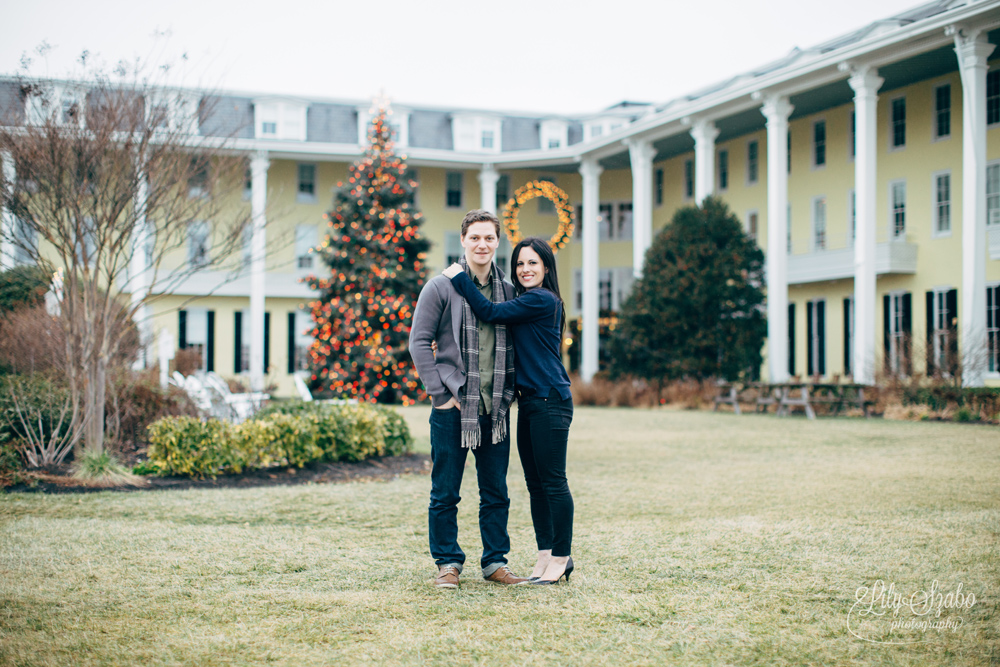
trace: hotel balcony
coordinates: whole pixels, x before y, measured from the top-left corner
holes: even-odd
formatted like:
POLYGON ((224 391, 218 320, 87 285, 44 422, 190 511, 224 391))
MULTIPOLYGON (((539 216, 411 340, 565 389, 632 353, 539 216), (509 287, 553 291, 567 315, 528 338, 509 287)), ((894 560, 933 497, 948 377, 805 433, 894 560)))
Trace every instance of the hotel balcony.
MULTIPOLYGON (((821 249, 811 238, 807 245, 794 243, 789 254, 787 268, 789 285, 800 284, 822 281, 854 278, 854 250, 853 239, 827 237, 821 249)), ((894 274, 914 274, 917 268, 917 244, 910 242, 905 235, 896 237, 890 240, 887 232, 881 232, 876 244, 875 267, 877 275, 894 274)))

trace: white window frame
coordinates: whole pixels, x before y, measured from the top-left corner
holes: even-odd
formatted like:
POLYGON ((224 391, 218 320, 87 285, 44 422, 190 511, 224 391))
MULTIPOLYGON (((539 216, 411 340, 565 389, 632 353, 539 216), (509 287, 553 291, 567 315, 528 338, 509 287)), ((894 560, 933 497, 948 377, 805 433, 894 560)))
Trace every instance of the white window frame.
POLYGON ((899 152, 905 150, 907 145, 907 126, 909 120, 907 110, 906 95, 897 95, 889 100, 888 109, 888 138, 888 152, 899 152), (902 100, 904 109, 903 130, 903 144, 898 146, 894 145, 895 135, 895 122, 893 116, 893 108, 898 100, 902 100))
POLYGON ((987 217, 986 222, 987 227, 994 225, 1000 225, 1000 160, 995 160, 987 163, 986 168, 985 182, 986 196, 986 213, 987 217), (990 180, 989 176, 992 170, 995 175, 994 183, 997 191, 990 193, 990 180), (992 196, 995 204, 991 211, 990 202, 992 196))
MULTIPOLYGON (((932 302, 933 311, 931 315, 933 324, 933 332, 928 332, 932 347, 930 351, 934 370, 951 365, 944 363, 944 356, 949 345, 948 336, 952 331, 948 324, 949 316, 957 317, 959 313, 948 313, 947 308, 947 293, 956 288, 950 286, 936 286, 929 290, 933 293, 932 302)), ((946 378, 950 376, 946 371, 945 374, 946 378)), ((932 369, 927 369, 929 375, 932 369)))
POLYGON ((847 239, 848 247, 853 247, 856 241, 857 221, 856 190, 852 188, 848 190, 847 209, 847 239))
POLYGON ((759 209, 752 209, 747 211, 744 223, 744 231, 753 240, 757 241, 758 239, 760 228, 760 220, 759 209), (755 230, 751 226, 751 218, 755 218, 755 230))
MULTIPOLYGON (((619 312, 622 305, 628 297, 633 286, 634 280, 633 267, 603 267, 599 269, 598 290, 599 288, 598 301, 599 311, 608 310, 619 312)), ((573 297, 568 309, 576 316, 582 311, 582 269, 575 269, 573 275, 573 297)))
POLYGON ((556 150, 568 146, 568 124, 565 120, 550 119, 541 121, 540 132, 540 145, 542 150, 556 150), (551 145, 554 141, 556 145, 551 145))
POLYGON ((203 307, 191 307, 183 309, 186 311, 186 323, 185 342, 186 348, 191 348, 199 345, 202 359, 202 369, 207 369, 208 365, 208 348, 209 344, 208 333, 208 316, 209 308, 203 307), (201 334, 199 337, 193 334, 201 334))
POLYGON ((820 374, 819 363, 822 338, 824 366, 828 360, 826 353, 827 342, 826 337, 829 312, 825 296, 805 301, 806 310, 811 311, 812 323, 812 332, 808 331, 808 326, 806 330, 807 338, 806 343, 812 351, 813 369, 808 368, 809 353, 807 349, 806 358, 806 372, 808 378, 819 374, 820 378, 826 375, 826 367, 820 374), (818 326, 818 305, 821 301, 824 305, 824 328, 821 332, 818 326), (809 374, 810 369, 817 372, 809 374))
POLYGON ((852 108, 848 110, 847 127, 847 136, 848 140, 847 153, 847 159, 848 163, 853 163, 856 158, 856 110, 852 108))
POLYGON ((907 209, 907 204, 906 179, 897 179, 889 182, 888 203, 889 214, 888 225, 889 241, 905 241, 907 233, 907 221, 906 217, 907 209), (896 218, 897 211, 895 197, 895 190, 897 186, 902 186, 903 194, 902 210, 903 220, 903 227, 901 231, 897 231, 896 218))
POLYGON ((696 191, 696 185, 695 162, 694 158, 684 159, 682 163, 682 177, 681 181, 682 189, 682 198, 684 202, 690 202, 695 199, 696 191), (690 175, 688 172, 688 166, 690 163, 690 175), (690 194, 688 194, 689 190, 688 185, 690 181, 690 194))
POLYGON ((903 359, 901 347, 905 333, 902 329, 902 297, 908 292, 904 290, 895 290, 888 293, 890 306, 889 311, 890 322, 888 327, 889 333, 889 369, 892 374, 899 377, 905 377, 905 368, 901 367, 903 359))
POLYGON ((811 169, 817 171, 825 169, 829 159, 828 124, 825 117, 821 117, 813 120, 811 124, 811 139, 810 143, 811 147, 811 169), (824 161, 823 164, 817 164, 817 157, 816 128, 822 123, 824 129, 823 150, 824 161))
POLYGON ((986 369, 986 377, 993 379, 1000 379, 1000 281, 987 282, 986 290, 996 290, 996 295, 993 308, 996 312, 994 316, 994 328, 989 328, 989 312, 990 308, 989 297, 989 293, 987 293, 986 306, 987 310, 985 322, 987 326, 986 330, 987 342, 987 353, 989 352, 990 344, 990 338, 992 337, 992 346, 996 355, 995 359, 987 359, 986 369), (991 371, 988 370, 991 361, 995 370, 991 371))
POLYGON ((760 183, 760 154, 761 156, 759 139, 751 139, 746 142, 746 174, 745 183, 748 187, 760 183), (755 159, 754 170, 751 169, 751 153, 750 146, 755 145, 757 154, 755 159), (752 172, 756 172, 755 177, 751 178, 752 172))
POLYGON ((295 230, 295 269, 301 271, 310 272, 316 270, 316 254, 312 251, 319 244, 319 230, 317 225, 305 223, 296 225, 295 230))
POLYGON ((445 208, 454 210, 463 208, 463 204, 465 199, 464 194, 464 187, 465 183, 464 172, 460 171, 449 171, 445 171, 445 208), (448 195, 450 191, 448 182, 450 174, 457 174, 459 177, 459 202, 456 204, 450 204, 448 200, 448 195))
POLYGON ((731 167, 730 152, 727 146, 724 148, 718 148, 716 154, 716 159, 717 183, 719 192, 724 192, 729 191, 731 179, 731 167), (725 174, 725 184, 723 184, 723 174, 725 174), (725 154, 725 161, 721 158, 725 154), (725 169, 723 172, 723 165, 725 169))
MULTIPOLYGON (((992 129, 996 127, 1000 127, 1000 114, 998 114, 997 120, 991 123, 989 121, 989 113, 988 113, 990 97, 989 96, 989 77, 994 76, 998 79, 1000 79, 1000 70, 987 71, 986 96, 986 110, 984 111, 988 129, 992 129)), ((998 85, 997 103, 1000 104, 1000 85, 998 85)))
POLYGON ((193 221, 188 224, 187 261, 190 267, 198 269, 207 267, 211 262, 211 230, 208 221, 193 221), (200 249, 198 246, 198 239, 202 239, 202 243, 200 249))
POLYGON ((165 109, 165 125, 158 125, 155 132, 164 134, 174 132, 190 135, 197 135, 199 130, 199 106, 201 101, 198 95, 188 92, 152 91, 145 100, 146 105, 145 110, 147 122, 151 123, 157 109, 165 109))
POLYGON ((296 202, 302 204, 315 204, 318 200, 317 196, 318 184, 318 166, 316 163, 300 162, 296 166, 296 202), (312 167, 312 193, 302 192, 302 186, 307 182, 303 180, 303 167, 312 167))
POLYGON ((952 135, 952 130, 955 118, 953 100, 954 96, 954 92, 950 81, 942 81, 932 86, 931 105, 931 141, 934 142, 950 140, 952 135), (948 134, 942 135, 938 135, 938 118, 940 111, 937 106, 938 90, 945 87, 949 87, 949 130, 948 134))
POLYGON ((316 339, 307 332, 316 326, 307 307, 299 307, 294 312, 293 352, 294 356, 292 363, 295 374, 305 376, 309 375, 309 350, 316 339))
POLYGON ((455 114, 452 118, 453 144, 455 152, 482 153, 494 154, 502 152, 502 118, 498 116, 465 114, 455 114), (486 131, 492 132, 494 138, 492 147, 483 147, 483 138, 486 131))
POLYGON ((307 115, 309 104, 305 101, 288 98, 262 97, 253 100, 253 106, 255 135, 256 139, 267 139, 291 141, 305 141, 307 134, 307 115), (275 133, 265 133, 264 129, 265 123, 274 123, 275 133))
POLYGON ((932 238, 942 238, 952 236, 953 223, 954 219, 953 213, 954 209, 953 185, 951 175, 951 169, 939 171, 932 173, 931 184, 931 195, 932 223, 931 234, 932 238), (938 180, 943 177, 947 177, 948 181, 948 199, 943 202, 939 199, 939 187, 938 180), (940 226, 942 204, 948 207, 948 229, 942 230, 940 226))
MULTIPOLYGON (((391 130, 390 137, 396 149, 408 147, 408 135, 410 110, 403 108, 393 107, 388 111, 387 118, 391 130)), ((356 110, 358 118, 358 145, 365 148, 368 144, 368 127, 373 116, 371 108, 358 106, 356 110)))
POLYGON ((828 229, 827 198, 824 194, 813 197, 811 201, 811 222, 812 252, 827 250, 828 246, 828 229), (817 215, 819 211, 819 204, 822 204, 822 216, 817 215))
POLYGON ((464 250, 461 244, 461 233, 458 231, 446 231, 443 246, 443 268, 446 268, 453 263, 458 262, 460 258, 464 255, 464 250))

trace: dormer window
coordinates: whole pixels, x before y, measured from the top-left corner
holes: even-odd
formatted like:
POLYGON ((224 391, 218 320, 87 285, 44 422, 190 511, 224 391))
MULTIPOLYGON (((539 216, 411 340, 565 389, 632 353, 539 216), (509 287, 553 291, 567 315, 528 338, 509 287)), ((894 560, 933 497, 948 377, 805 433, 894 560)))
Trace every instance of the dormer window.
POLYGON ((299 141, 305 141, 307 125, 306 121, 308 104, 302 101, 291 99, 261 98, 254 101, 255 137, 260 138, 299 141))
POLYGON ((562 148, 568 145, 568 125, 565 121, 559 120, 546 120, 542 121, 540 129, 541 137, 540 145, 543 150, 549 150, 562 148))
POLYGON ((608 118, 598 118, 588 121, 584 124, 585 132, 585 137, 589 140, 594 140, 617 131, 629 123, 626 119, 614 117, 608 118))
POLYGON ((501 119, 496 117, 462 114, 453 116, 453 136, 455 151, 496 153, 501 151, 501 119))
POLYGON ((197 94, 184 92, 173 93, 165 92, 151 93, 146 102, 146 121, 160 131, 174 131, 186 134, 198 134, 198 115, 200 98, 197 94))
POLYGON ((28 124, 37 125, 42 125, 51 119, 55 124, 83 127, 85 120, 85 103, 86 95, 85 91, 77 86, 65 84, 51 84, 40 90, 34 90, 27 95, 25 102, 25 113, 28 124))
MULTIPOLYGON (((408 146, 409 111, 393 108, 387 116, 387 120, 391 131, 391 139, 395 148, 403 148, 408 146)), ((366 147, 369 143, 368 132, 373 116, 372 111, 368 108, 363 109, 358 107, 358 144, 366 147)))

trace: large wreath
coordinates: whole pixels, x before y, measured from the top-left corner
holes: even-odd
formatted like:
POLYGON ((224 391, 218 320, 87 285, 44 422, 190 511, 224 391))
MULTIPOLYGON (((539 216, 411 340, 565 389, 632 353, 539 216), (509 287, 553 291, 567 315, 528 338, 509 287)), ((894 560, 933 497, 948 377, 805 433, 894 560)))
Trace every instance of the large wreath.
POLYGON ((516 245, 522 238, 518 224, 518 219, 520 208, 524 203, 537 197, 544 197, 554 202, 559 222, 558 229, 548 242, 554 253, 563 248, 572 236, 574 227, 574 213, 567 194, 562 190, 549 181, 531 181, 518 189, 504 207, 503 214, 503 223, 508 239, 512 245, 516 245))

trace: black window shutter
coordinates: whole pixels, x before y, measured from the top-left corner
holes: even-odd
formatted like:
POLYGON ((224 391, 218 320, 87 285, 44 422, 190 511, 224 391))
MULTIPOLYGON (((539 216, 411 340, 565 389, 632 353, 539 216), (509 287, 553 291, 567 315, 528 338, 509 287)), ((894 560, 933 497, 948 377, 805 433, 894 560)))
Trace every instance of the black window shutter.
POLYGON ((884 366, 886 373, 891 375, 892 371, 891 366, 890 339, 890 327, 891 323, 890 304, 890 295, 886 294, 883 298, 884 314, 883 320, 884 324, 883 328, 884 350, 884 366))
POLYGON ((951 289, 946 294, 946 307, 948 311, 949 320, 947 324, 949 329, 948 348, 949 364, 952 368, 948 370, 954 374, 959 370, 957 369, 959 359, 958 346, 958 334, 957 289, 951 289))
POLYGON ((934 291, 926 291, 926 298, 926 372, 928 376, 934 375, 938 369, 935 368, 933 351, 934 317, 934 291))
POLYGON ((795 376, 795 303, 788 303, 788 368, 789 376, 795 376))
POLYGON ((818 343, 818 372, 821 376, 826 374, 825 359, 825 301, 821 300, 817 302, 816 322, 818 343))
POLYGON ((270 363, 270 313, 265 312, 264 329, 264 373, 267 374, 270 363))
POLYGON ((905 371, 907 375, 912 375, 912 358, 911 351, 912 329, 912 296, 909 292, 902 295, 902 323, 903 343, 904 365, 905 371))
POLYGON ((816 302, 806 302, 806 313, 807 335, 806 339, 807 347, 807 375, 811 378, 816 372, 815 361, 813 351, 813 341, 815 333, 814 326, 813 312, 816 302))
POLYGON ((851 298, 843 298, 844 346, 844 371, 845 375, 853 375, 852 370, 851 328, 851 298))
POLYGON ((247 369, 242 369, 242 312, 237 310, 234 314, 234 364, 233 362, 234 373, 239 373, 247 369))
POLYGON ((295 372, 295 338, 296 334, 295 327, 295 312, 289 312, 287 315, 288 331, 287 356, 287 371, 290 375, 295 372))
POLYGON ((178 349, 184 349, 187 347, 187 310, 179 310, 178 315, 178 349))
POLYGON ((207 313, 207 349, 206 370, 210 372, 214 371, 214 358, 215 338, 214 334, 215 314, 213 310, 209 310, 207 313))

